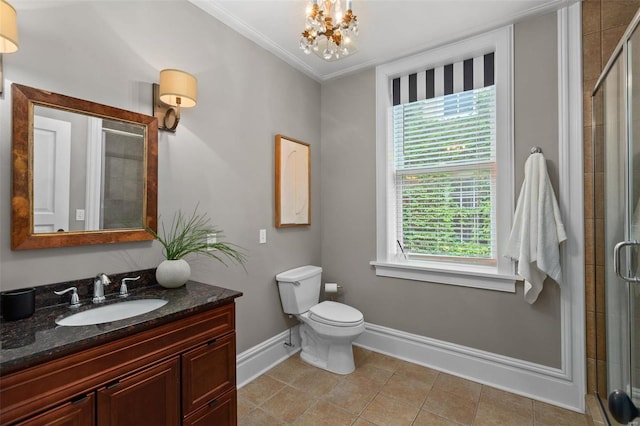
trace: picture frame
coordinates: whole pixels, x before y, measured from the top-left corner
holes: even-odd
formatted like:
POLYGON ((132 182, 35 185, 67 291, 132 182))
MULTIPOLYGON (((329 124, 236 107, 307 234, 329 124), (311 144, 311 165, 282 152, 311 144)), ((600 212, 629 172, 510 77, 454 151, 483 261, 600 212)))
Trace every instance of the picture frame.
POLYGON ((310 145, 305 142, 279 134, 275 138, 275 228, 310 226, 311 222, 311 201, 310 194, 311 166, 310 145))

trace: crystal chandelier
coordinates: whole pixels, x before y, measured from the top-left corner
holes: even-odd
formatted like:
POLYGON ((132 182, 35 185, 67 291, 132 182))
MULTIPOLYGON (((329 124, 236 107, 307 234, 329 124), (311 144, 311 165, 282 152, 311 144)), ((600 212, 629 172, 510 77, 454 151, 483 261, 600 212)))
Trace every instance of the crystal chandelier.
POLYGON ((354 41, 358 34, 358 21, 351 8, 351 0, 346 0, 346 13, 342 11, 341 0, 313 0, 307 8, 307 15, 306 24, 300 40, 300 48, 307 54, 314 52, 327 61, 337 60, 354 52, 355 48, 354 41))

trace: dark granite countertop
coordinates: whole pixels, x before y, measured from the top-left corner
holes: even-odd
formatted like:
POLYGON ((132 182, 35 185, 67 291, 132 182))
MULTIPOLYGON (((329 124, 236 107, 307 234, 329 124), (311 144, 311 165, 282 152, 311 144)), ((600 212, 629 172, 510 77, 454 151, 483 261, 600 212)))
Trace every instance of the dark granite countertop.
MULTIPOLYGON (((180 288, 174 289, 166 289, 156 284, 154 280, 147 280, 140 286, 129 285, 129 295, 125 300, 148 298, 155 298, 167 300, 167 304, 151 312, 126 319, 103 324, 83 326, 59 326, 54 322, 57 318, 71 315, 78 312, 106 304, 120 302, 117 292, 111 289, 104 304, 94 305, 90 299, 81 298, 82 306, 76 309, 71 309, 68 302, 42 306, 40 298, 36 303, 37 309, 32 317, 16 321, 7 321, 3 319, 0 323, 0 374, 6 374, 63 356, 78 351, 167 323, 226 304, 233 302, 235 298, 242 296, 240 292, 198 282, 190 281, 180 288)), ((58 290, 69 283, 46 286, 47 293, 54 286, 58 290)), ((65 300, 71 297, 67 293, 65 300)), ((136 276, 131 273, 126 276, 136 276)))

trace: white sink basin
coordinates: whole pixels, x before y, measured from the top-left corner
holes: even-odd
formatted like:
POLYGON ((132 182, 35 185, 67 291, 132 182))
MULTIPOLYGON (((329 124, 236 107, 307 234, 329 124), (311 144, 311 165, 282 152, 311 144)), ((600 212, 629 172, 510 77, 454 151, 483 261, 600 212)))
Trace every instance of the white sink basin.
POLYGON ((84 326, 105 323, 124 319, 150 312, 165 305, 168 301, 160 299, 140 299, 120 302, 107 305, 87 310, 62 318, 56 320, 57 324, 63 326, 84 326))

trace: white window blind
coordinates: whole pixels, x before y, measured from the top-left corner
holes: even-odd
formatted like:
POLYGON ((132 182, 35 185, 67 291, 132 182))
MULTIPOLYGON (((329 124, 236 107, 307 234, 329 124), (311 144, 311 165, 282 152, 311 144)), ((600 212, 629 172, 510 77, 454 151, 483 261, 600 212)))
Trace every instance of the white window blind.
POLYGON ((495 265, 497 256, 495 224, 496 174, 496 110, 495 85, 393 106, 392 130, 393 134, 397 237, 408 257, 415 259, 438 259, 495 265))

